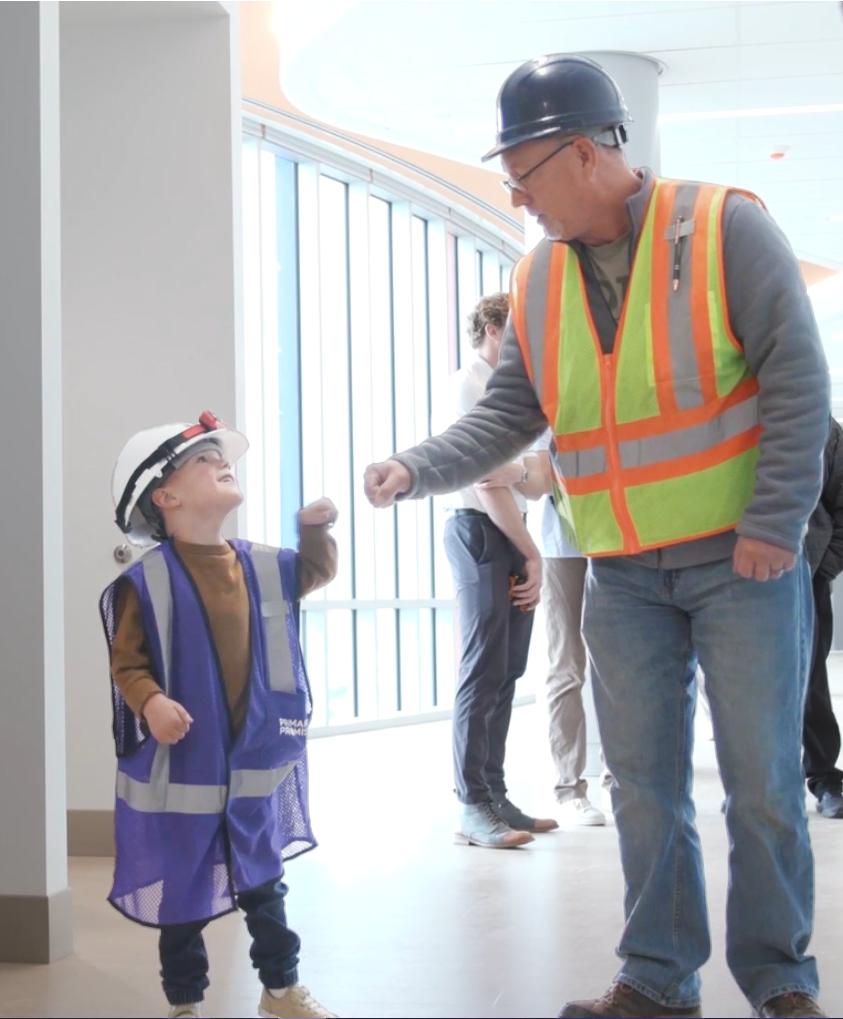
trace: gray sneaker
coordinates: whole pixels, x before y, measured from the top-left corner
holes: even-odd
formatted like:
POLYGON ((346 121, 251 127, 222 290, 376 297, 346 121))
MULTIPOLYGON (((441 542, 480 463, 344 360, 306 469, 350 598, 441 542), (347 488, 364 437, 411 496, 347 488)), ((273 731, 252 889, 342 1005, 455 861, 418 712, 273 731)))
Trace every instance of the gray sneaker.
POLYGON ((556 829, 560 826, 554 818, 537 818, 527 815, 511 802, 505 795, 501 799, 493 800, 492 806, 495 813, 512 829, 536 833, 545 833, 556 829))
POLYGON ((528 831, 514 830, 495 813, 490 803, 462 804, 460 829, 455 835, 455 843, 463 845, 474 845, 487 848, 504 849, 515 848, 533 841, 533 837, 528 831))

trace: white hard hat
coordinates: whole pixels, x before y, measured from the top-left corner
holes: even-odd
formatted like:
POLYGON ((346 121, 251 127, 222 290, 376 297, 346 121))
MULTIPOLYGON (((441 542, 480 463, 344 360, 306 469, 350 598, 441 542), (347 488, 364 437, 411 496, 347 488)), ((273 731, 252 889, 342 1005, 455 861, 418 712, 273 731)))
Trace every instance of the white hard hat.
POLYGON ((200 415, 198 423, 182 422, 162 425, 140 431, 129 439, 117 459, 112 476, 112 490, 116 511, 116 523, 132 543, 140 546, 154 544, 153 526, 142 513, 138 503, 145 491, 154 483, 163 478, 168 469, 187 449, 209 440, 219 447, 225 459, 232 464, 248 450, 248 441, 242 433, 229 428, 207 410, 200 415))

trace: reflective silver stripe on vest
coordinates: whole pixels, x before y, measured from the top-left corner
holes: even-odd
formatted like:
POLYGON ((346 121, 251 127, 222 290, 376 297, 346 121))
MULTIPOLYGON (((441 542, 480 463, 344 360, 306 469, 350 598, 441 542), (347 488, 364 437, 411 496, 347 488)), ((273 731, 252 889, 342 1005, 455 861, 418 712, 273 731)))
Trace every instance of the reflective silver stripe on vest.
MULTIPOLYGON (((133 809, 143 812, 157 813, 168 812, 191 814, 220 814, 225 810, 228 788, 222 785, 204 785, 161 782, 151 779, 149 783, 139 781, 122 772, 117 773, 117 795, 133 809)), ((253 797, 264 798, 272 794, 293 770, 298 762, 291 762, 275 769, 263 770, 238 769, 231 772, 230 797, 253 797)))
POLYGON ((288 776, 299 762, 295 761, 274 769, 262 770, 236 769, 231 772, 230 793, 231 798, 240 797, 266 797, 272 794, 275 790, 288 776))
POLYGON ((169 665, 171 658, 172 628, 172 602, 169 572, 163 552, 159 549, 154 549, 143 557, 141 561, 144 577, 152 606, 161 653, 164 674, 162 678, 165 693, 170 694, 169 665))
POLYGON ((290 608, 284 597, 277 549, 254 544, 250 551, 261 596, 261 609, 266 637, 267 669, 269 688, 273 690, 294 693, 296 689, 290 651, 288 631, 288 617, 290 608))
MULTIPOLYGON (((163 674, 162 678, 165 695, 169 696, 171 691, 169 672, 172 647, 172 600, 169 571, 163 552, 158 547, 143 557, 142 566, 152 608, 161 654, 163 674)), ((118 772, 118 796, 134 806, 130 799, 147 804, 166 803, 169 784, 170 754, 169 745, 159 743, 152 762, 149 783, 141 783, 118 772), (133 784, 133 788, 126 787, 121 793, 121 780, 133 784)), ((139 810, 154 811, 156 806, 135 806, 139 810)))
MULTIPOLYGON (((700 370, 697 363, 692 320, 692 258, 695 245, 703 242, 704 224, 694 222, 694 208, 701 186, 693 183, 686 183, 677 188, 670 220, 672 230, 677 218, 681 216, 686 230, 693 223, 694 230, 685 234, 681 242, 680 287, 674 292, 670 279, 665 282, 668 307, 668 337, 674 393, 677 405, 681 410, 703 406, 704 398, 699 379, 700 370)), ((670 244, 670 256, 667 262, 667 271, 672 274, 674 251, 672 242, 654 235, 653 244, 670 244)))
POLYGON ((118 770, 117 779, 117 796, 137 811, 156 813, 170 812, 186 814, 218 814, 224 812, 227 793, 227 786, 186 784, 155 781, 151 779, 149 783, 143 783, 118 770))
POLYGON ((595 448, 577 451, 558 452, 554 458, 555 465, 559 474, 564 477, 579 478, 591 476, 602 473, 606 470, 606 459, 605 448, 601 446, 595 448))
POLYGON ((527 341, 529 346, 533 377, 533 386, 540 399, 543 392, 543 380, 547 294, 551 256, 553 249, 551 242, 544 240, 538 245, 533 256, 526 279, 526 294, 522 296, 525 311, 524 318, 527 330, 527 341))
POLYGON ((703 452, 754 427, 758 422, 758 398, 753 396, 745 401, 729 408, 717 417, 705 423, 666 434, 620 443, 621 466, 627 468, 652 464, 703 452))

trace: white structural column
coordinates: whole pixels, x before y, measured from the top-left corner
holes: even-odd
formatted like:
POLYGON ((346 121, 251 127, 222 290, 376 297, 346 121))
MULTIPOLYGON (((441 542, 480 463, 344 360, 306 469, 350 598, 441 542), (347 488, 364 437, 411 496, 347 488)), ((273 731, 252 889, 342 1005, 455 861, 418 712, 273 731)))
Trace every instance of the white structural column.
POLYGON ((115 767, 107 650, 97 608, 100 593, 120 570, 112 551, 125 540, 115 524, 110 482, 115 459, 129 435, 140 429, 169 422, 194 421, 205 408, 236 425, 239 369, 239 180, 240 136, 237 7, 215 3, 65 2, 61 6, 62 292, 65 453, 64 503, 66 603, 68 831, 71 854, 110 852, 115 767))
POLYGON ((626 148, 627 158, 632 166, 647 166, 658 174, 660 167, 660 149, 658 131, 658 80, 662 65, 655 59, 641 54, 612 51, 595 51, 581 54, 598 62, 614 79, 620 88, 631 114, 632 122, 627 128, 629 139, 626 148))
POLYGON ((67 883, 64 702, 61 344, 60 318, 59 38, 58 3, 0 4, 0 241, 0 430, 3 435, 3 496, 0 502, 0 530, 3 535, 3 610, 0 614, 0 690, 0 961, 47 962, 68 954, 72 947, 70 896, 67 883))

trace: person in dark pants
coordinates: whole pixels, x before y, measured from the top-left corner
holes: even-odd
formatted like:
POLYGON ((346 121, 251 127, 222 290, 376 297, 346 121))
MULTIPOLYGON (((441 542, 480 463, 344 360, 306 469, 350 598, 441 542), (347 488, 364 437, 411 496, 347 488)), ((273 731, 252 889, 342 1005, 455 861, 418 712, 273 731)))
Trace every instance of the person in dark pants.
MULTIPOLYGON (((458 685, 453 714, 453 742, 455 790, 462 807, 456 842, 494 848, 513 848, 532 841, 532 833, 548 831, 559 826, 554 820, 529 817, 508 799, 504 776, 505 747, 516 681, 525 672, 533 621, 533 610, 538 601, 541 583, 541 556, 527 530, 524 518, 526 503, 517 485, 487 490, 471 485, 455 494, 445 528, 445 548, 453 573, 456 590, 461 650, 458 685)), ((454 418, 466 413, 480 398, 497 362, 500 344, 509 308, 506 294, 483 297, 470 316, 470 335, 477 357, 451 377, 448 416, 454 418)))
POLYGON ((824 457, 824 482, 819 502, 809 522, 806 540, 806 555, 812 570, 812 584, 815 608, 815 623, 812 658, 806 697, 803 736, 803 761, 809 790, 817 798, 817 809, 823 817, 843 820, 843 773, 836 765, 841 747, 841 738, 830 695, 826 661, 832 645, 833 619, 831 596, 832 583, 843 569, 843 429, 832 417, 824 457))

